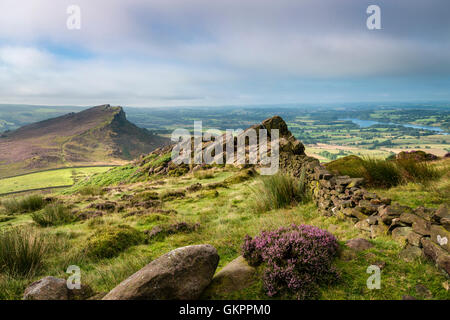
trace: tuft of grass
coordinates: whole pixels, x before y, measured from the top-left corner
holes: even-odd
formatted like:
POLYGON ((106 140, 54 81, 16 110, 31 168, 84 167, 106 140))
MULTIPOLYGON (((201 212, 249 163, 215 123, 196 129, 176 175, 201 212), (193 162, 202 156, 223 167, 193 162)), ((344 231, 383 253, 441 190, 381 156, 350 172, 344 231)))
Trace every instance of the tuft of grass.
POLYGON ((408 158, 396 160, 386 160, 367 157, 363 159, 355 156, 349 156, 331 162, 326 165, 327 169, 337 174, 343 175, 347 175, 351 177, 363 177, 365 180, 365 186, 372 188, 390 188, 401 184, 405 184, 410 182, 427 183, 433 180, 440 178, 445 170, 438 169, 434 163, 423 161, 419 161, 413 158, 408 158))
POLYGON ((76 219, 74 216, 64 205, 57 203, 47 205, 42 211, 33 213, 31 216, 34 222, 43 227, 53 226, 60 225, 72 222, 76 219))
POLYGON ((31 276, 43 267, 43 261, 48 245, 40 233, 30 228, 20 228, 16 227, 0 233, 0 271, 12 276, 31 276))
POLYGON ((207 171, 203 171, 199 170, 201 171, 195 171, 194 173, 194 177, 200 180, 209 179, 210 179, 214 178, 214 174, 213 172, 208 170, 207 171))
POLYGON ((8 214, 24 213, 36 211, 41 209, 44 205, 44 201, 41 195, 34 194, 17 199, 15 198, 9 199, 2 201, 2 204, 8 214))
POLYGON ((367 185, 372 187, 389 188, 398 184, 403 181, 402 173, 398 166, 395 162, 372 158, 368 157, 368 158, 363 159, 362 164, 363 169, 362 174, 365 179, 367 185))
POLYGON ((428 162, 422 161, 420 162, 413 159, 400 159, 402 160, 397 160, 397 164, 402 172, 402 177, 405 182, 413 181, 415 182, 426 183, 432 180, 435 180, 441 177, 442 173, 434 166, 428 162))
POLYGON ((257 175, 257 173, 254 168, 247 168, 249 169, 244 169, 240 171, 234 175, 227 178, 224 181, 225 184, 229 185, 241 183, 251 179, 257 175))
POLYGON ((263 212, 286 207, 296 203, 305 202, 308 198, 308 194, 306 188, 306 183, 304 173, 303 171, 300 179, 297 180, 292 176, 282 173, 277 173, 277 174, 260 178, 260 183, 253 191, 253 207, 256 212, 263 212))
POLYGON ((91 185, 87 185, 78 189, 77 193, 81 195, 88 196, 92 196, 101 195, 104 193, 101 187, 99 186, 91 185))

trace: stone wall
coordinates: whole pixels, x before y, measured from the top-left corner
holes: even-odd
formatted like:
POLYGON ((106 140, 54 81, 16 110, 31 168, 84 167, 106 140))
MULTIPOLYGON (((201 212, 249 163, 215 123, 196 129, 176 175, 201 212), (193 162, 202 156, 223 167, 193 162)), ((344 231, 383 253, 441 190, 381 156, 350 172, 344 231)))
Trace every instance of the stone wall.
MULTIPOLYGON (((321 165, 317 159, 305 156, 301 158, 297 156, 297 165, 290 164, 290 171, 298 177, 303 174, 311 190, 313 200, 322 214, 329 216, 334 216, 340 219, 349 219, 355 223, 355 227, 361 230, 368 237, 373 239, 380 235, 389 234, 396 240, 403 242, 405 246, 401 254, 402 258, 408 260, 423 256, 429 258, 440 268, 450 275, 450 215, 447 207, 443 205, 437 209, 421 207, 414 209, 396 204, 391 204, 391 200, 380 198, 377 194, 369 192, 362 187, 363 179, 334 175, 321 165)), ((281 157, 285 163, 292 161, 292 156, 281 157)))

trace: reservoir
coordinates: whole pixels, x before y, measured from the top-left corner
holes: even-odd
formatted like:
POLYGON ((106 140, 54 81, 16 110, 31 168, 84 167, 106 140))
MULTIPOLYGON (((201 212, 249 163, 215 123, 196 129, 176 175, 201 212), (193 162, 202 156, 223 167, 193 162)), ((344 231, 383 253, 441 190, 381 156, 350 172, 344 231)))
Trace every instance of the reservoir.
POLYGON ((446 135, 449 133, 445 133, 441 128, 437 127, 419 125, 407 124, 387 123, 380 122, 371 120, 362 120, 354 118, 346 118, 344 119, 338 119, 340 120, 344 120, 351 121, 356 124, 358 125, 362 128, 366 128, 377 124, 382 124, 395 125, 413 128, 418 129, 433 131, 439 134, 443 134, 446 135))

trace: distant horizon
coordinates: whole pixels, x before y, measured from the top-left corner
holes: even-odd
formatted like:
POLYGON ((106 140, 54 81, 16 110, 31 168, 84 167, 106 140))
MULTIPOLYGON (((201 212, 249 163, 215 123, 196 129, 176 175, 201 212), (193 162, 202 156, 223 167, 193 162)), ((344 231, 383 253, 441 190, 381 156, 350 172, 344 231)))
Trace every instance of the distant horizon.
POLYGON ((244 104, 222 105, 179 105, 169 106, 165 105, 153 106, 140 106, 106 103, 87 105, 69 105, 63 104, 59 105, 55 104, 38 104, 16 103, 0 103, 0 107, 11 106, 42 107, 69 108, 90 108, 103 105, 109 105, 113 107, 117 107, 143 109, 151 109, 168 108, 172 109, 191 108, 238 108, 255 107, 268 108, 276 106, 289 108, 302 107, 340 107, 351 106, 355 107, 359 106, 364 107, 376 106, 399 107, 450 107, 450 100, 436 101, 429 101, 425 100, 423 101, 360 101, 328 103, 304 103, 298 102, 288 103, 244 104))

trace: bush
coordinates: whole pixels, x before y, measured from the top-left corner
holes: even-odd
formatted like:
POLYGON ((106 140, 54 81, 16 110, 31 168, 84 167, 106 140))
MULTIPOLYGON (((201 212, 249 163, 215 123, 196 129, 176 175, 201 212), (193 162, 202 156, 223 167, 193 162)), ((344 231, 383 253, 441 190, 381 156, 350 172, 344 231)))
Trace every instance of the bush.
POLYGON ((0 232, 0 271, 4 272, 12 276, 31 276, 41 268, 43 264, 43 259, 47 249, 47 244, 44 239, 34 229, 23 228, 15 228, 5 231, 0 232))
POLYGON ((121 252, 129 247, 142 243, 144 240, 144 234, 134 228, 124 225, 118 226, 111 226, 98 231, 88 239, 86 250, 89 256, 97 258, 110 258, 116 256, 121 252))
POLYGON ((75 216, 65 207, 62 204, 56 203, 54 204, 50 204, 45 207, 42 211, 33 213, 32 216, 33 221, 39 225, 44 227, 60 225, 72 222, 75 220, 75 216))
POLYGON ((39 210, 43 207, 45 203, 41 195, 30 195, 17 199, 15 198, 2 201, 2 204, 8 214, 23 213, 31 212, 39 210))
POLYGON ((306 187, 304 171, 303 171, 299 180, 297 180, 293 177, 287 174, 279 173, 269 176, 261 177, 260 184, 253 190, 254 206, 255 211, 259 212, 263 212, 275 209, 283 208, 295 203, 307 201, 308 197, 306 187))
POLYGON ((319 293, 319 287, 323 284, 330 284, 338 279, 338 274, 332 263, 339 247, 336 238, 326 231, 313 226, 303 225, 292 225, 286 228, 283 227, 275 231, 263 232, 253 239, 247 235, 242 246, 242 254, 250 265, 257 266, 264 262, 265 266, 263 278, 263 284, 267 294, 271 296, 287 294, 294 294, 297 299, 305 299, 316 298, 319 293))

